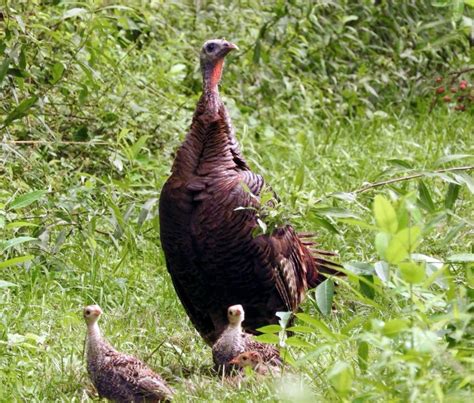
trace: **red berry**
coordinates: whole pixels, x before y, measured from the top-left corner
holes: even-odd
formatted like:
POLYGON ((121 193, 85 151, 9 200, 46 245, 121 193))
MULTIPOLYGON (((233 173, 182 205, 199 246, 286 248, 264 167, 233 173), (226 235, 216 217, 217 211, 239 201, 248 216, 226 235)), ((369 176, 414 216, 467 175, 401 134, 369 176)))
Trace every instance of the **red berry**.
POLYGON ((461 104, 457 104, 459 105, 456 105, 454 109, 458 111, 465 111, 465 105, 461 104))
POLYGON ((447 95, 443 97, 443 101, 446 102, 451 102, 451 97, 447 95))
POLYGON ((460 83, 459 88, 461 90, 465 90, 467 87, 467 83, 464 81, 460 83))
POLYGON ((441 83, 443 79, 441 78, 443 77, 437 77, 435 80, 436 83, 441 83))
POLYGON ((444 93, 445 89, 442 85, 441 87, 437 88, 436 91, 437 94, 441 94, 444 93))
POLYGON ((457 92, 457 88, 455 87, 451 87, 450 91, 453 93, 456 93, 457 92))

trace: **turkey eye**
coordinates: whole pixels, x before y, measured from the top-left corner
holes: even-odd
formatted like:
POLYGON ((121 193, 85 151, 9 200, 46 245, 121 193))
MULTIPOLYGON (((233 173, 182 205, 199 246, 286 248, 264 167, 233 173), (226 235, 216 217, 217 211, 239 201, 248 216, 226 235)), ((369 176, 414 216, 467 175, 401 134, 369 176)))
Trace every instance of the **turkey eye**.
POLYGON ((206 51, 209 52, 209 53, 214 51, 215 47, 216 47, 215 44, 211 43, 212 44, 208 44, 206 47, 206 51))

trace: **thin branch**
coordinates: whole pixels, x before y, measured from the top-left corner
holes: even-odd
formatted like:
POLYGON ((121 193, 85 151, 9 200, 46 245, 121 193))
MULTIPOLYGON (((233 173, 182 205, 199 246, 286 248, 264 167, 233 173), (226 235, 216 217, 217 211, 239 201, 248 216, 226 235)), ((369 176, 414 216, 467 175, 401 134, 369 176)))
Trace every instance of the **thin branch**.
MULTIPOLYGON (((470 165, 468 166, 464 166, 448 168, 439 169, 434 171, 428 172, 417 173, 413 174, 372 183, 370 183, 360 188, 353 190, 347 193, 358 194, 363 193, 376 188, 391 184, 410 180, 428 176, 431 174, 450 172, 463 171, 469 171, 474 169, 474 165, 470 165)), ((327 195, 321 197, 314 203, 318 203, 327 198, 341 192, 334 192, 327 195)))

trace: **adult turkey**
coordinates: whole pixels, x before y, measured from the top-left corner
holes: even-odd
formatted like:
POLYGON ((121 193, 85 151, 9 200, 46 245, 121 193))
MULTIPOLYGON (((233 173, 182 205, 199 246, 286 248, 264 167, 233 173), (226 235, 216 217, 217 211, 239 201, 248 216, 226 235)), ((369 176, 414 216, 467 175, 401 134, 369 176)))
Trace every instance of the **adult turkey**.
POLYGON ((253 232, 257 224, 258 197, 264 185, 263 177, 251 171, 241 154, 228 113, 219 95, 218 86, 222 73, 225 56, 238 46, 224 40, 210 40, 205 43, 200 54, 200 61, 203 78, 203 92, 197 105, 189 131, 175 158, 171 175, 162 189, 159 208, 161 241, 165 256, 167 267, 178 295, 193 324, 207 343, 212 345, 227 325, 227 307, 242 303, 246 313, 244 328, 251 332, 264 325, 278 322, 274 314, 278 311, 296 311, 307 289, 315 286, 322 280, 318 274, 321 269, 331 271, 333 266, 324 255, 333 255, 329 252, 313 255, 304 242, 289 224, 277 229, 269 235, 254 236, 253 232))

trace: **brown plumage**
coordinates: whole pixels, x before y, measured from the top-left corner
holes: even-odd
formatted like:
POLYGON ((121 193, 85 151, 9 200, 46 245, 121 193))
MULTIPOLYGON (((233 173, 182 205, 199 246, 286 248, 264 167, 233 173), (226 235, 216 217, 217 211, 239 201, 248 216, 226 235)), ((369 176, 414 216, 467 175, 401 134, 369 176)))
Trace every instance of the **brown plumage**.
POLYGON ((214 344, 212 348, 213 360, 218 371, 229 372, 232 368, 231 360, 240 354, 246 351, 253 351, 258 352, 261 357, 263 362, 273 365, 281 365, 281 361, 279 353, 277 349, 271 345, 258 342, 250 334, 243 332, 242 325, 245 319, 245 313, 242 305, 234 305, 228 308, 228 325, 214 344))
POLYGON ((319 282, 318 270, 332 267, 324 255, 332 253, 312 254, 307 247, 311 242, 301 237, 288 225, 277 229, 270 235, 253 236, 252 232, 257 225, 256 211, 259 207, 258 197, 265 183, 261 176, 251 171, 240 152, 228 113, 219 96, 218 85, 222 72, 225 56, 237 46, 223 40, 211 40, 204 44, 200 56, 203 75, 203 93, 199 101, 186 139, 177 152, 170 177, 162 189, 160 200, 160 235, 168 269, 179 297, 195 327, 208 344, 212 345, 227 325, 226 316, 227 307, 240 302, 248 313, 244 328, 251 332, 264 325, 277 322, 276 311, 295 311, 305 295, 306 290, 319 282))
POLYGON ((95 304, 84 308, 83 313, 87 326, 87 343, 86 348, 88 373, 100 396, 116 402, 157 402, 170 400, 173 391, 160 376, 135 357, 118 352, 102 338, 97 322, 102 312, 101 308, 95 304))

